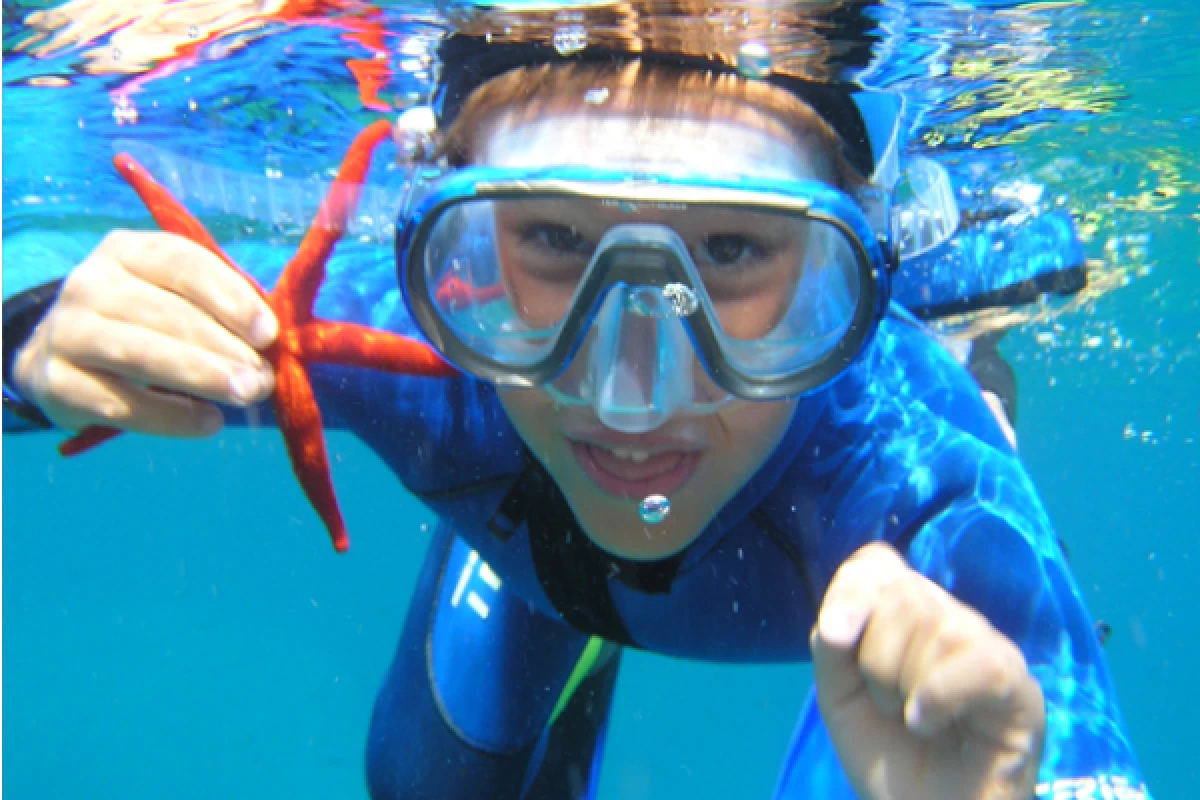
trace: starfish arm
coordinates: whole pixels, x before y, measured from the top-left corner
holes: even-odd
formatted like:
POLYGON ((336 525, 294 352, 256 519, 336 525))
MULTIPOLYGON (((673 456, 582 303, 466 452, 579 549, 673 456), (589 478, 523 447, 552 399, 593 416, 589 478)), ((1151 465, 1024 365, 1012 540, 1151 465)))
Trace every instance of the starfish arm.
POLYGON ((458 373, 429 346, 412 338, 349 323, 317 320, 299 328, 297 345, 305 361, 364 367, 392 373, 419 375, 433 377, 448 377, 458 373))
POLYGON ((130 185, 140 197, 156 222, 162 230, 180 235, 205 248, 216 255, 252 285, 260 295, 265 295, 261 287, 253 277, 241 270, 221 248, 205 227, 134 159, 126 154, 118 154, 113 161, 115 169, 130 185))
MULTIPOLYGON (((136 192, 162 230, 180 235, 204 247, 216 255, 248 281, 261 295, 264 291, 253 278, 239 268, 222 250, 202 224, 193 216, 133 158, 126 154, 119 154, 112 160, 116 170, 136 192)), ((58 449, 61 455, 69 457, 83 453, 119 435, 122 431, 106 426, 89 426, 60 444, 58 449)))
POLYGON ((277 417, 296 477, 310 502, 324 523, 331 537, 335 550, 342 553, 349 548, 348 536, 332 484, 320 413, 304 365, 298 357, 286 352, 280 355, 277 365, 274 405, 277 417))
POLYGON ((58 449, 61 456, 68 457, 80 454, 108 441, 122 433, 120 429, 106 426, 94 425, 85 428, 81 431, 60 443, 58 449))
POLYGON ((450 276, 441 283, 436 291, 435 298, 440 305, 446 306, 451 310, 456 310, 472 303, 486 303, 499 299, 507 293, 504 286, 498 285, 477 289, 456 277, 450 276))
POLYGON ((379 120, 366 128, 355 139, 346 155, 339 173, 298 250, 285 269, 271 295, 277 314, 283 319, 303 324, 312 318, 312 308, 319 288, 325 277, 325 265, 344 230, 348 218, 356 206, 373 150, 377 144, 391 135, 391 124, 385 120, 379 120))

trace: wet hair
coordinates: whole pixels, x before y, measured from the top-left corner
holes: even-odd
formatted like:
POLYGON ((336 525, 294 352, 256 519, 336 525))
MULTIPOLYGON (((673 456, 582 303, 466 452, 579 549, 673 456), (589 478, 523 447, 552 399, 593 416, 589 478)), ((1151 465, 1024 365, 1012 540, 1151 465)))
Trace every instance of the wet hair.
POLYGON ((532 120, 556 113, 607 115, 625 112, 726 119, 761 130, 780 131, 792 137, 796 145, 814 145, 825 153, 829 179, 840 189, 854 193, 867 179, 844 157, 845 144, 831 125, 808 104, 786 90, 734 74, 650 64, 635 59, 620 63, 595 62, 547 64, 512 69, 484 83, 469 94, 444 136, 439 154, 458 167, 476 161, 481 138, 501 115, 532 120), (602 102, 596 100, 599 91, 602 102))

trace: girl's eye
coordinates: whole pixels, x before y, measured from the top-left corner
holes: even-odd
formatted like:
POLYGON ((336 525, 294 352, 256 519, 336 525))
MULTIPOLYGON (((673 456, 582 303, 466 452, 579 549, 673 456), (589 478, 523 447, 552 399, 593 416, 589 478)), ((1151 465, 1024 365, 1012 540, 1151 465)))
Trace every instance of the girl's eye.
POLYGON ((715 266, 732 266, 751 259, 762 259, 765 254, 762 248, 746 236, 738 234, 715 234, 705 238, 701 244, 701 255, 704 260, 715 266))
POLYGON ((590 255, 594 248, 591 242, 574 227, 566 225, 547 223, 532 225, 526 230, 525 235, 527 239, 560 255, 579 256, 590 255))

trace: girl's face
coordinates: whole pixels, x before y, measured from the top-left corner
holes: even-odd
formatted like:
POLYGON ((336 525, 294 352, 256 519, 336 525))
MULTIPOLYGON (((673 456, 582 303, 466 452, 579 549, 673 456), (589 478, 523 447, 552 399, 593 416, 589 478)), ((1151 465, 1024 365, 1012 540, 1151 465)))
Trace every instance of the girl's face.
MULTIPOLYGON (((589 405, 559 405, 547 390, 500 390, 500 400, 522 438, 558 483, 586 533, 603 549, 628 558, 657 560, 688 546, 776 449, 794 414, 795 401, 752 402, 734 398, 707 413, 679 412, 648 433, 628 434, 605 426, 589 405), (654 493, 669 497, 672 511, 663 523, 647 526, 638 515, 640 500, 654 493)), ((503 117, 490 128, 479 149, 482 163, 494 166, 582 165, 620 169, 677 168, 728 176, 830 180, 821 154, 785 133, 745 128, 722 119, 657 119, 644 115, 605 117, 581 113, 530 122, 506 123, 503 117)), ((694 210, 676 218, 636 220, 668 225, 680 235, 702 273, 707 262, 727 283, 720 286, 728 312, 718 311, 735 338, 753 339, 769 330, 774 310, 795 284, 796 248, 804 248, 803 232, 766 217, 754 230, 732 230, 724 220, 703 218, 720 212, 694 210), (751 278, 730 280, 721 266, 754 258, 754 268, 741 271, 751 278)), ((596 242, 608 228, 631 220, 620 211, 597 204, 580 219, 562 217, 568 209, 514 207, 496 218, 497 245, 510 295, 530 316, 559 315, 568 300, 547 277, 537 254, 552 247, 557 262, 571 253, 571 242, 596 242), (539 239, 530 243, 528 214, 535 215, 539 239)), ((722 394, 696 364, 697 393, 722 394)), ((710 285, 710 298, 719 306, 722 301, 710 285)), ((570 369, 578 368, 582 352, 570 369)))

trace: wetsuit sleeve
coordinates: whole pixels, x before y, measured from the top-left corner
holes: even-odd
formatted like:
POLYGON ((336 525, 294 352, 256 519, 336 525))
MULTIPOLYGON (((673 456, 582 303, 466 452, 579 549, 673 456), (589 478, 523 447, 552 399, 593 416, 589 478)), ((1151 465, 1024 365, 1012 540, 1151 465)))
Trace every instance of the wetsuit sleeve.
POLYGON ((12 370, 17 353, 29 339, 33 331, 57 298, 63 282, 59 279, 20 292, 3 301, 3 431, 8 432, 51 429, 53 425, 38 408, 21 396, 15 388, 12 378, 12 370))
POLYGON ((962 492, 919 528, 906 550, 911 565, 980 612, 1019 646, 1044 693, 1047 713, 1047 734, 1037 793, 1038 798, 1117 798, 1128 800, 1149 797, 1123 725, 1112 682, 1093 623, 1044 512, 1024 472, 1016 460, 995 451, 988 457, 969 456, 965 446, 962 453, 946 452, 951 461, 961 458, 962 475, 971 475, 962 492))

